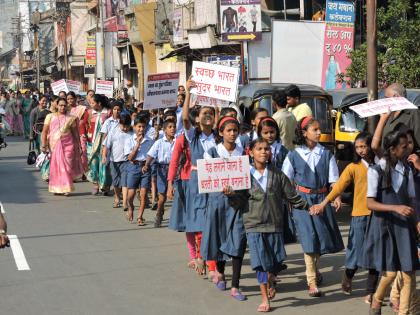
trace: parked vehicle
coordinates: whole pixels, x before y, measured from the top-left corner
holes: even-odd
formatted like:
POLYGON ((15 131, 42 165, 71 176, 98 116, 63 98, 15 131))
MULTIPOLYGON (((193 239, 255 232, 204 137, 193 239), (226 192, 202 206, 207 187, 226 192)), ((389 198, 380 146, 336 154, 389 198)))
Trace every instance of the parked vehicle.
MULTIPOLYGON (((338 161, 350 161, 352 156, 354 141, 358 133, 367 129, 367 119, 360 118, 354 111, 350 110, 350 106, 366 103, 368 98, 366 88, 359 88, 355 89, 340 90, 333 90, 329 91, 333 99, 335 134, 335 155, 338 161)), ((407 89, 407 99, 415 105, 420 106, 420 89, 407 89)), ((383 90, 379 92, 379 98, 384 98, 384 92, 383 90)))
MULTIPOLYGON (((314 117, 320 122, 322 135, 320 141, 322 144, 330 148, 334 145, 333 124, 331 117, 332 104, 332 96, 321 88, 313 85, 307 85, 297 84, 301 91, 301 103, 306 103, 311 107, 314 117)), ((240 91, 237 103, 244 117, 244 122, 250 123, 249 113, 255 108, 261 107, 267 109, 270 115, 274 113, 271 96, 275 90, 282 90, 290 84, 287 83, 281 84, 257 83, 243 86, 240 91)))

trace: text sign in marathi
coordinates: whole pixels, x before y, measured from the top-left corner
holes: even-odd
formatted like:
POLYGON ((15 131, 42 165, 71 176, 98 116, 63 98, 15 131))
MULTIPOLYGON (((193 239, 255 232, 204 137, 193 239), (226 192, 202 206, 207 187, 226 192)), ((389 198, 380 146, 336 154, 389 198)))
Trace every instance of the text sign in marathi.
POLYGON ((392 98, 387 98, 373 101, 362 104, 351 106, 350 107, 353 111, 357 113, 360 117, 364 118, 373 116, 389 112, 398 111, 406 109, 418 109, 418 107, 403 97, 394 97, 392 98))
POLYGON ((204 159, 197 160, 197 165, 199 192, 200 193, 222 192, 224 187, 230 187, 234 190, 242 190, 251 188, 249 156, 239 156, 239 157, 204 159))
POLYGON ((173 72, 169 73, 164 73, 158 74, 148 75, 148 79, 146 87, 144 103, 143 108, 148 110, 153 109, 176 107, 176 104, 178 95, 179 77, 180 77, 179 72, 173 72))
POLYGON ((100 80, 96 80, 96 94, 102 94, 108 97, 112 97, 113 95, 113 81, 100 80))
POLYGON ((196 82, 196 87, 191 90, 192 94, 233 102, 236 101, 239 76, 239 68, 225 66, 196 61, 193 61, 192 74, 192 79, 196 82))

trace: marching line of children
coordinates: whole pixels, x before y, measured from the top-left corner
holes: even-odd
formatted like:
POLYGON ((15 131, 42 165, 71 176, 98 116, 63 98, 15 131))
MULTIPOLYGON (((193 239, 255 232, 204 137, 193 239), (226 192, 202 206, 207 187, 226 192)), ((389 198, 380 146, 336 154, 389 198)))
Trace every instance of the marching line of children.
POLYGON ((149 191, 157 195, 157 210, 154 226, 161 227, 166 199, 173 200, 169 222, 169 229, 185 233, 189 257, 188 267, 195 269, 198 274, 207 276, 217 289, 223 291, 227 289, 225 273, 226 262, 231 260, 232 268, 230 295, 239 302, 247 299, 240 289, 241 270, 245 251, 248 245, 252 268, 256 273, 262 299, 257 311, 270 312, 270 301, 276 296, 276 279, 281 270, 285 269, 286 243, 298 240, 303 248, 308 296, 321 297, 320 287, 323 277, 319 270, 320 256, 340 252, 344 246, 335 216, 341 205, 340 196, 350 184, 354 185, 353 208, 341 286, 344 294, 352 294, 352 280, 359 267, 368 270, 365 302, 370 304, 370 314, 380 314, 386 290, 394 283, 391 298, 393 310, 399 314, 414 314, 415 284, 415 272, 419 267, 417 240, 420 219, 414 215, 415 199, 418 193, 420 160, 417 155, 407 155, 418 149, 409 130, 398 129, 385 136, 383 157, 376 157, 370 148, 372 137, 366 133, 359 134, 355 142, 355 161, 349 164, 340 177, 334 155, 319 143, 321 133, 319 122, 312 117, 305 117, 296 124, 296 149, 289 151, 281 144, 278 125, 264 108, 256 108, 251 114, 252 131, 242 134, 236 111, 226 107, 218 113, 214 107, 200 106, 190 109, 192 80, 188 80, 184 96, 179 98, 176 110, 166 110, 162 117, 150 119, 149 111, 141 111, 133 117, 121 113, 121 104, 113 101, 109 109, 104 99, 96 95, 92 96, 92 108, 88 113, 87 151, 90 170, 88 177, 94 184, 94 195, 101 190, 108 191, 112 182, 114 189, 113 208, 123 207, 130 222, 134 220, 134 199, 139 191, 138 226, 146 225, 144 215, 149 191), (233 192, 228 186, 220 193, 199 194, 198 185, 197 160, 218 157, 224 158, 249 155, 251 163, 251 189, 233 192))
POLYGON ((185 232, 190 259, 188 266, 194 269, 202 276, 208 268, 208 277, 218 290, 226 290, 225 265, 228 259, 232 264, 232 280, 229 294, 238 301, 246 300, 239 287, 242 263, 247 245, 249 249, 252 268, 256 273, 261 292, 262 301, 257 310, 261 312, 271 311, 270 302, 276 294, 276 277, 284 267, 283 263, 286 257, 285 238, 291 222, 295 224, 298 238, 303 250, 309 297, 322 297, 320 288, 323 278, 319 270, 320 256, 339 252, 345 248, 335 216, 341 205, 340 196, 349 184, 353 184, 355 188, 353 209, 341 286, 344 294, 352 294, 352 280, 358 268, 368 270, 366 302, 370 304, 370 314, 379 314, 386 289, 401 270, 401 279, 399 283, 399 314, 409 314, 410 300, 415 289, 415 271, 419 266, 416 244, 418 221, 412 215, 411 199, 415 196, 414 192, 413 176, 406 163, 407 151, 398 141, 407 138, 406 133, 400 131, 398 140, 385 142, 387 152, 384 159, 376 159, 370 147, 372 136, 362 132, 355 141, 355 161, 347 166, 340 178, 335 158, 331 152, 319 144, 321 132, 319 122, 312 117, 306 117, 299 121, 296 130, 296 149, 289 151, 280 143, 278 126, 265 109, 259 109, 253 112, 253 131, 247 135, 240 135, 240 123, 229 110, 222 111, 217 123, 215 108, 204 106, 190 110, 190 89, 195 83, 189 79, 186 86, 186 95, 182 114, 184 134, 176 138, 169 167, 167 196, 173 200, 168 228, 181 232, 185 232), (221 193, 198 194, 197 159, 238 156, 246 154, 251 158, 251 189, 244 191, 233 191, 227 186, 221 193), (389 190, 395 181, 399 183, 398 194, 389 190), (397 233, 388 228, 393 225, 402 231, 397 233))

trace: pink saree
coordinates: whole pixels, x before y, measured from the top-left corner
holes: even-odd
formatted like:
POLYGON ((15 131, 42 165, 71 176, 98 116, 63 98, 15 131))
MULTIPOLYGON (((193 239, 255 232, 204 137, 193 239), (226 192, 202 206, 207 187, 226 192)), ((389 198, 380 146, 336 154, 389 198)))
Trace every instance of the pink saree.
POLYGON ((82 176, 83 172, 83 167, 81 161, 81 156, 79 144, 79 138, 75 139, 74 135, 70 130, 77 127, 77 117, 68 114, 64 115, 54 113, 48 115, 44 123, 49 125, 49 144, 51 153, 50 164, 49 187, 49 192, 56 193, 68 193, 74 191, 74 187, 73 180, 82 176))

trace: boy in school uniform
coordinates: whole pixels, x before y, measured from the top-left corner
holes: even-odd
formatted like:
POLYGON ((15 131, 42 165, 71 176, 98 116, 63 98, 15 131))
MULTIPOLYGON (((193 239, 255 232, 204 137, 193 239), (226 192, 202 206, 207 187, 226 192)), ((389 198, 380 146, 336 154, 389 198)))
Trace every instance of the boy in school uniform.
POLYGON ((128 210, 127 217, 130 222, 133 221, 134 206, 133 202, 137 189, 140 189, 140 200, 139 213, 137 218, 137 222, 139 226, 145 225, 145 221, 143 217, 143 214, 145 207, 147 191, 150 185, 150 171, 143 170, 147 157, 147 153, 153 144, 153 140, 146 136, 145 132, 148 121, 139 116, 134 123, 134 132, 133 136, 126 139, 124 147, 124 153, 127 157, 128 162, 126 168, 127 176, 128 198, 128 210))
POLYGON ((127 115, 122 115, 119 121, 119 126, 113 129, 108 135, 103 144, 102 159, 105 164, 109 154, 111 174, 114 190, 114 199, 113 208, 119 208, 121 204, 120 196, 122 191, 123 203, 123 208, 127 210, 127 191, 126 172, 125 170, 127 161, 127 157, 124 153, 125 142, 128 138, 133 136, 133 132, 130 131, 131 127, 131 118, 127 115))
POLYGON ((143 171, 147 172, 153 160, 157 162, 156 166, 157 170, 157 190, 159 194, 157 212, 155 220, 155 226, 160 228, 164 213, 164 206, 166 199, 166 193, 168 184, 167 179, 169 166, 175 142, 176 124, 174 120, 168 120, 163 123, 164 136, 155 142, 147 154, 147 159, 143 171))

